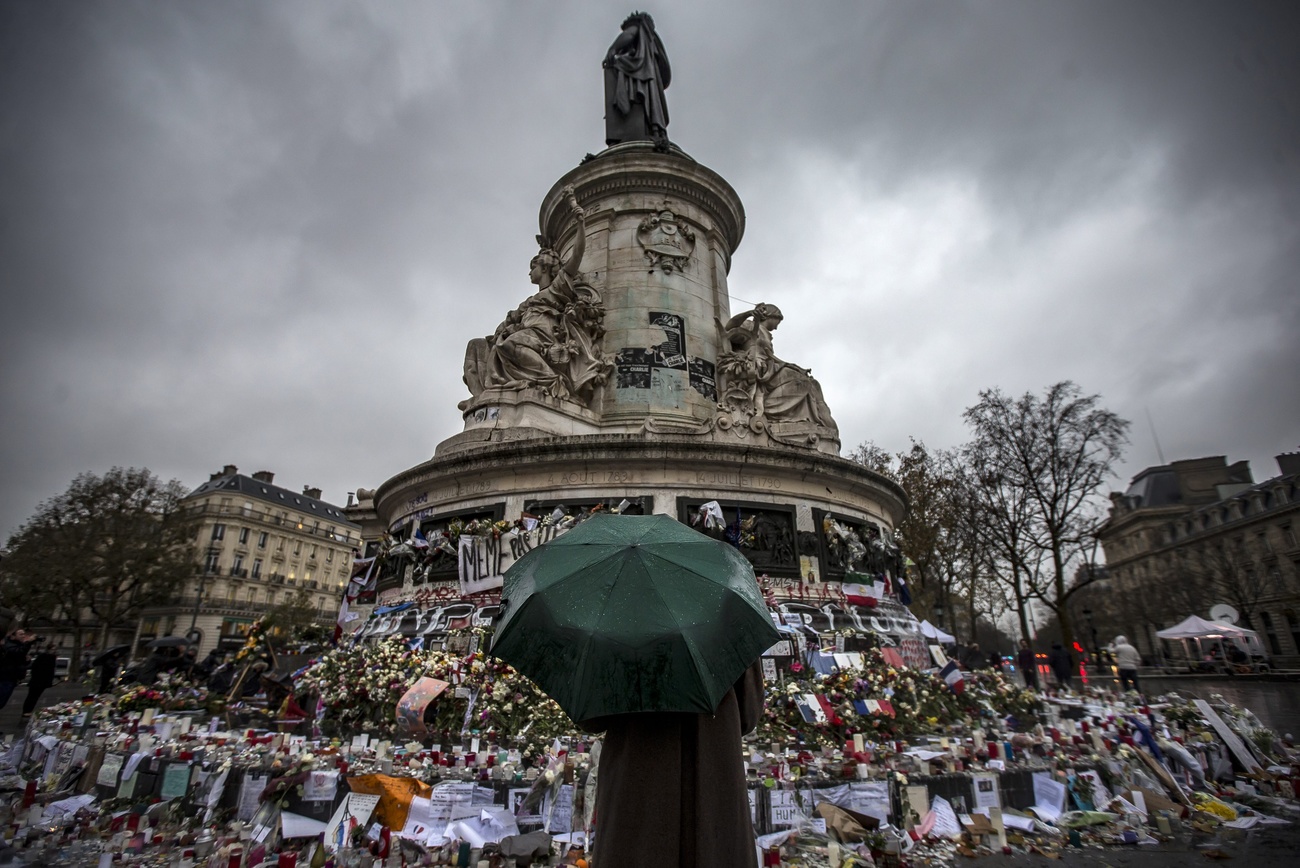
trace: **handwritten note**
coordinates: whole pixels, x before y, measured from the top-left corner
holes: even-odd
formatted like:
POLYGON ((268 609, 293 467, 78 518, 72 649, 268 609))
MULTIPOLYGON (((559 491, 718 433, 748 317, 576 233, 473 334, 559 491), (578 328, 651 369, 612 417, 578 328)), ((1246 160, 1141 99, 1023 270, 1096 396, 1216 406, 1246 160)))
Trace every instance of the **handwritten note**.
POLYGON ((106 754, 101 764, 96 780, 97 785, 112 787, 118 785, 118 776, 126 759, 120 754, 106 754))

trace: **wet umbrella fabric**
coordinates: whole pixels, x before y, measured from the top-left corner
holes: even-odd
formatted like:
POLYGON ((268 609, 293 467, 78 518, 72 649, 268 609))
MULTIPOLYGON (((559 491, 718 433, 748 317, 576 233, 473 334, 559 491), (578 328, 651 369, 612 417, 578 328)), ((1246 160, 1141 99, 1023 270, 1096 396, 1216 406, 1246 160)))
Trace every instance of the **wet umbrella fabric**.
POLYGON ((187 646, 193 643, 188 638, 177 636, 169 636, 156 639, 148 643, 146 647, 152 649, 167 647, 172 647, 187 646))
POLYGON ((520 559, 505 573, 502 604, 491 651, 534 681, 577 722, 605 715, 649 711, 711 713, 745 670, 780 638, 764 604, 751 564, 735 549, 701 534, 667 516, 604 516, 596 516, 520 559))

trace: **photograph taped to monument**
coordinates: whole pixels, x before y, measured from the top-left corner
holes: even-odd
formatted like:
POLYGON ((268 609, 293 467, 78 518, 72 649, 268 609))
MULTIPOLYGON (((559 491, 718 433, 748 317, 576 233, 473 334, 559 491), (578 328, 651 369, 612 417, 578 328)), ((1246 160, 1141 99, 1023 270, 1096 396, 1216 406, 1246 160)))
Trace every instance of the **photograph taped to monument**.
POLYGON ((715 365, 707 359, 692 357, 688 360, 689 386, 711 401, 717 401, 716 374, 715 365))
POLYGON ((616 389, 651 389, 651 351, 643 348, 625 348, 618 352, 615 358, 616 374, 616 389))

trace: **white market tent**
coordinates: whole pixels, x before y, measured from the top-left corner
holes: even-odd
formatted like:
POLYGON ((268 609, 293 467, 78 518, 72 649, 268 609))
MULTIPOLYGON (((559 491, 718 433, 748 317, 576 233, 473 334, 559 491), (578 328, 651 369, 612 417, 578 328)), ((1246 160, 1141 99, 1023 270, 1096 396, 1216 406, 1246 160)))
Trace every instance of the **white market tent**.
POLYGON ((1202 640, 1218 640, 1221 646, 1224 640, 1229 640, 1243 647, 1249 654, 1263 654, 1263 647, 1256 631, 1219 622, 1211 621, 1192 615, 1174 626, 1155 632, 1160 639, 1184 640, 1184 647, 1190 658, 1190 652, 1185 640, 1195 640, 1198 646, 1198 658, 1200 654, 1200 644, 1202 640))
POLYGON ((920 625, 921 634, 926 637, 937 641, 942 644, 953 644, 957 641, 954 636, 945 632, 931 624, 928 620, 923 620, 920 625))
POLYGON ((1206 620, 1198 616, 1192 615, 1173 627, 1157 631, 1157 636, 1164 639, 1240 638, 1247 634, 1254 634, 1254 631, 1248 630, 1231 625, 1206 620))

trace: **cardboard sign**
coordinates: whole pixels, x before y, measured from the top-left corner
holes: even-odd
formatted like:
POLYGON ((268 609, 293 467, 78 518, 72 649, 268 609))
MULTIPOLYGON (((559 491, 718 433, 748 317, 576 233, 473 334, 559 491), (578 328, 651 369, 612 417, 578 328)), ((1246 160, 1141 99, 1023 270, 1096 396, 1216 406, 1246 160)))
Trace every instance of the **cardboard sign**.
POLYGON ((425 713, 429 705, 451 685, 447 682, 423 676, 404 694, 397 704, 396 717, 399 729, 405 733, 413 735, 422 735, 428 732, 424 719, 425 713))

